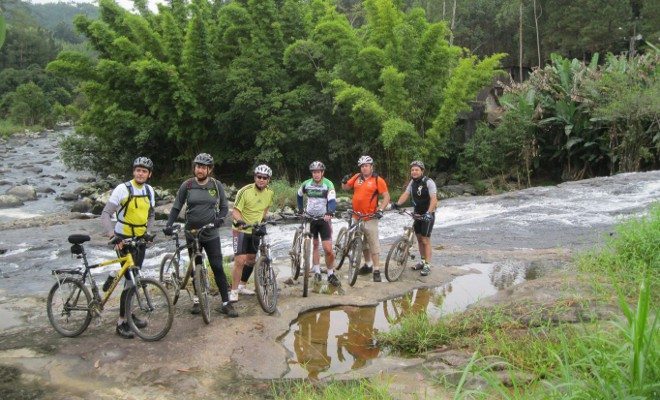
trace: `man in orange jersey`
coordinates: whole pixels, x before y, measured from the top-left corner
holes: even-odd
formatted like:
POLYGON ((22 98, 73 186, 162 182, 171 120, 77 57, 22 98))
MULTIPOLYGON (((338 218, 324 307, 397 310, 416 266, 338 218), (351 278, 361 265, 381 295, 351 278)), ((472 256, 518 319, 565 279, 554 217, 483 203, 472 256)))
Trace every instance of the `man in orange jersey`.
POLYGON ((384 179, 374 172, 373 166, 374 162, 370 156, 364 155, 359 158, 358 165, 360 168, 360 173, 353 175, 346 175, 342 180, 342 187, 344 190, 353 189, 354 193, 352 200, 352 206, 354 211, 364 214, 375 214, 373 219, 366 220, 363 226, 365 237, 365 244, 363 252, 365 263, 360 269, 360 274, 367 274, 373 271, 373 282, 381 282, 381 277, 379 267, 379 255, 380 249, 378 231, 378 219, 382 218, 384 209, 390 203, 390 197, 387 185, 384 179), (378 201, 378 196, 383 196, 379 205, 378 201))

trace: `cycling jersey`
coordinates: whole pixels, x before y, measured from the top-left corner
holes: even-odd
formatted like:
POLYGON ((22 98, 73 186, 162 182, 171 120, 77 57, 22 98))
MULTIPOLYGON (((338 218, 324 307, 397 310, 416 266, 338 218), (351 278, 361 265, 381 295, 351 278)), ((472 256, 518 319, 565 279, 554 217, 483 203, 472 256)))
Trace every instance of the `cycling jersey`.
POLYGON ((421 177, 417 179, 412 179, 407 186, 406 191, 410 194, 412 203, 414 207, 414 212, 418 214, 423 214, 429 211, 430 202, 431 196, 435 196, 437 192, 435 181, 427 177, 421 177))
MULTIPOLYGON (((267 187, 262 190, 257 189, 256 185, 253 183, 245 186, 238 191, 236 195, 234 206, 241 214, 244 221, 247 225, 261 222, 265 211, 269 208, 273 198, 274 193, 271 189, 267 187)), ((235 227, 233 228, 241 232, 251 233, 253 229, 240 229, 235 227)))
POLYGON ((345 183, 355 191, 352 200, 352 206, 354 211, 366 214, 374 213, 377 211, 378 203, 378 195, 388 192, 388 188, 384 179, 376 174, 373 175, 366 179, 360 174, 356 174, 345 183))
POLYGON ((128 237, 138 237, 146 234, 148 221, 153 218, 155 203, 153 188, 149 184, 138 185, 134 179, 130 181, 117 186, 113 191, 108 201, 108 203, 118 206, 118 210, 116 214, 117 220, 114 229, 114 233, 128 237))
POLYGON ((321 181, 317 183, 311 178, 303 182, 299 188, 297 194, 297 199, 298 209, 302 211, 303 205, 303 196, 307 194, 307 199, 306 212, 311 215, 317 217, 325 215, 327 213, 334 213, 336 206, 336 195, 333 183, 328 179, 324 177, 321 181))

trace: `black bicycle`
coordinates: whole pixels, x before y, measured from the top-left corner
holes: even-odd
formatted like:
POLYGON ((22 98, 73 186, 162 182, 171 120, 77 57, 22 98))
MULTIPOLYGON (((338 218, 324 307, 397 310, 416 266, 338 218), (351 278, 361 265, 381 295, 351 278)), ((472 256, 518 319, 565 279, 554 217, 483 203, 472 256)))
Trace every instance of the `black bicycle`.
POLYGON ((340 269, 347 257, 349 261, 349 267, 347 273, 348 284, 352 286, 356 283, 362 255, 364 234, 362 227, 365 221, 374 217, 376 213, 364 214, 350 209, 344 214, 348 221, 348 227, 341 228, 334 245, 336 259, 339 259, 337 269, 340 269))
POLYGON ((176 224, 172 226, 172 237, 175 242, 175 251, 164 255, 161 261, 159 278, 168 288, 174 291, 173 300, 174 305, 178 301, 181 289, 188 291, 187 287, 190 277, 193 276, 194 289, 199 300, 200 309, 203 320, 206 324, 210 323, 211 312, 210 299, 210 283, 208 271, 206 267, 205 256, 199 242, 199 236, 206 230, 215 228, 213 223, 204 226, 198 229, 186 230, 185 232, 193 237, 193 241, 190 246, 192 250, 192 256, 184 274, 181 273, 181 251, 188 248, 187 244, 180 244, 179 234, 180 230, 180 225, 176 224))
POLYGON ((259 252, 257 260, 254 268, 255 286, 258 301, 264 312, 271 314, 275 312, 277 308, 278 290, 276 276, 275 272, 272 266, 272 260, 270 252, 270 244, 267 238, 267 225, 277 225, 272 221, 266 221, 244 226, 247 228, 252 228, 252 235, 260 239, 259 252))
POLYGON ((309 223, 313 221, 322 220, 324 216, 313 216, 305 212, 299 216, 294 217, 300 220, 300 226, 295 230, 292 248, 290 252, 292 276, 296 280, 302 272, 303 278, 303 297, 308 297, 309 281, 309 277, 311 268, 312 256, 312 235, 309 229, 309 223))

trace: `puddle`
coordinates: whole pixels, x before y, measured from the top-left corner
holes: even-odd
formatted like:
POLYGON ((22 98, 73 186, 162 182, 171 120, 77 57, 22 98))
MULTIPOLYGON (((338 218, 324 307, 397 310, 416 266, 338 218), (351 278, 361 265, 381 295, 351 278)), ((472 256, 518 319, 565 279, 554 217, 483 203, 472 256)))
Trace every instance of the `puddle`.
POLYGON ((287 360, 290 369, 284 378, 304 378, 317 379, 365 367, 375 358, 388 355, 375 345, 375 333, 389 330, 391 326, 399 322, 406 315, 425 311, 433 318, 463 310, 480 299, 494 294, 509 287, 542 276, 546 270, 556 268, 560 264, 511 262, 492 264, 468 264, 459 268, 473 273, 455 278, 452 282, 439 287, 417 289, 399 298, 384 301, 376 306, 365 307, 343 306, 317 310, 304 313, 293 323, 281 342, 289 353, 287 360))

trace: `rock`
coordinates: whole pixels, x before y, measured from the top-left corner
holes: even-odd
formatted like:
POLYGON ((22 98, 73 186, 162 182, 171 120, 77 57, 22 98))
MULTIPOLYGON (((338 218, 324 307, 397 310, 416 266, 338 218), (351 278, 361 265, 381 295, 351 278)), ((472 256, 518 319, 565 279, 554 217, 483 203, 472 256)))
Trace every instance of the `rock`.
POLYGON ((97 190, 91 185, 82 185, 74 190, 74 193, 81 196, 86 197, 87 197, 91 196, 97 192, 97 190))
POLYGON ((5 180, 0 180, 0 186, 11 185, 12 183, 11 181, 5 180))
POLYGON ((97 196, 96 196, 95 200, 96 202, 101 204, 104 206, 108 201, 111 195, 113 190, 108 190, 99 195, 97 196))
POLYGON ((36 174, 40 174, 43 170, 43 168, 35 166, 29 168, 27 168, 27 172, 28 171, 32 172, 36 174))
POLYGON ((78 195, 74 193, 68 192, 64 192, 57 198, 64 201, 74 201, 78 200, 78 195))
POLYGON ((94 202, 94 204, 92 208, 91 213, 95 215, 100 215, 102 212, 104 208, 104 204, 98 202, 94 202))
POLYGON ((440 197, 452 197, 464 195, 477 195, 477 190, 472 184, 460 184, 446 185, 438 188, 438 192, 440 192, 440 197))
MULTIPOLYGON (((164 220, 168 219, 173 203, 162 205, 154 208, 156 220, 164 220)), ((177 221, 184 221, 183 217, 185 216, 186 206, 184 205, 178 216, 177 221)))
POLYGON ((20 186, 15 186, 6 191, 6 194, 15 196, 22 200, 37 200, 37 193, 35 188, 29 185, 18 185, 20 186))
POLYGON ((76 202, 71 209, 72 212, 88 213, 91 212, 94 203, 91 198, 85 197, 76 202))
POLYGON ((50 177, 53 179, 61 180, 66 178, 65 177, 59 174, 57 174, 50 177))
POLYGON ((36 189, 38 193, 54 193, 56 192, 53 188, 49 187, 40 187, 36 189))
POLYGON ((85 175, 87 176, 81 176, 77 178, 76 179, 77 182, 84 183, 89 183, 96 182, 97 178, 93 176, 89 175, 85 175))
POLYGON ((23 205, 23 201, 21 199, 14 195, 0 195, 0 208, 7 208, 18 207, 23 205))

